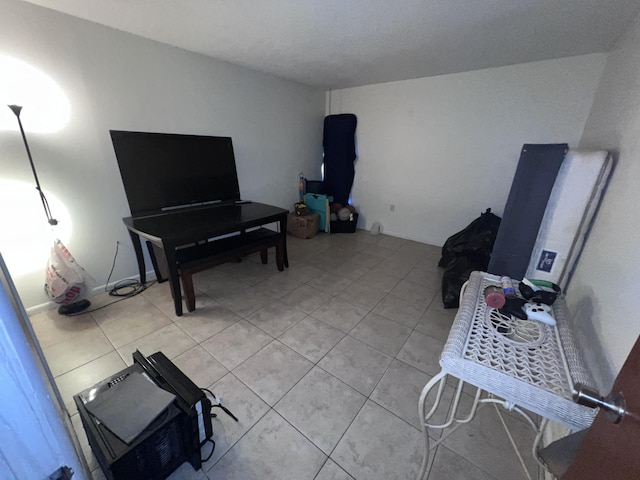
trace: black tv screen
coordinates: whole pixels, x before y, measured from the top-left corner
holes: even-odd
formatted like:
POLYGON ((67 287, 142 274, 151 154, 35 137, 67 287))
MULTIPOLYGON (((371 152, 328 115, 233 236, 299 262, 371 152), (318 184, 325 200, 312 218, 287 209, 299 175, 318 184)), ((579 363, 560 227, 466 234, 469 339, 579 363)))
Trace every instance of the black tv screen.
POLYGON ((201 204, 240 200, 240 195, 232 139, 228 137, 139 132, 112 130, 110 132, 126 195, 133 216, 201 204))

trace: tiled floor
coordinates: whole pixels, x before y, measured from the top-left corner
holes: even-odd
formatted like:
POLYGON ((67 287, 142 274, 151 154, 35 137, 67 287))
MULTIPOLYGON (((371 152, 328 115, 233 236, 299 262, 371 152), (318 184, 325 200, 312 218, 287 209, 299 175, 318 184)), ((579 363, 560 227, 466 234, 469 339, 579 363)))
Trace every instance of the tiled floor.
MULTIPOLYGON (((257 256, 196 274, 197 310, 175 317, 167 283, 154 285, 140 295, 78 317, 57 316, 56 310, 35 315, 31 320, 68 408, 95 478, 104 478, 89 448, 71 396, 131 364, 131 353, 138 348, 145 356, 161 350, 197 384, 215 392, 240 421, 222 414, 213 420, 216 451, 199 472, 185 463, 170 477, 174 479, 250 480, 255 479, 355 479, 370 480, 415 479, 421 463, 423 443, 417 411, 418 396, 424 384, 439 371, 438 358, 456 311, 443 309, 440 290, 439 248, 388 236, 359 231, 353 234, 318 235, 309 241, 288 237, 290 268, 278 273, 272 260, 263 266, 257 256)), ((492 405, 485 407, 472 423, 455 431, 437 447, 428 479, 484 479, 514 480, 527 478, 492 405)), ((529 450, 534 434, 516 415, 504 414, 525 463, 538 479, 538 472, 529 450)), ((115 299, 106 295, 93 299, 92 309, 115 299)))

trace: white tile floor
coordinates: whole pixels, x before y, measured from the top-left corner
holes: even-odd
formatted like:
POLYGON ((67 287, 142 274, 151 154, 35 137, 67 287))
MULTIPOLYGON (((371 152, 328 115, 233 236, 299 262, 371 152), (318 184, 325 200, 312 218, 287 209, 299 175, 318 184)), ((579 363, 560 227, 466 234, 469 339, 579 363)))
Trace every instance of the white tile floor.
MULTIPOLYGON (((223 414, 212 420, 217 450, 198 472, 185 462, 170 479, 250 480, 255 479, 357 479, 368 480, 415 479, 421 463, 423 443, 417 411, 418 396, 425 383, 439 371, 438 358, 456 311, 443 309, 440 288, 442 270, 437 268, 440 248, 388 236, 359 231, 353 234, 319 234, 309 241, 288 237, 290 268, 278 273, 272 260, 263 266, 257 256, 202 272, 193 278, 197 290, 196 311, 176 317, 167 283, 154 285, 140 295, 78 317, 63 317, 52 311, 39 314, 31 319, 86 453, 94 478, 104 478, 89 448, 71 396, 133 363, 130 355, 138 348, 145 356, 161 350, 198 385, 214 391, 240 420, 238 424, 223 414)), ((477 479, 517 480, 527 478, 492 406, 487 407, 469 424, 457 430, 437 447, 428 479, 477 479)), ((540 475, 529 451, 534 434, 516 415, 503 415, 534 479, 540 475)), ((106 295, 93 299, 92 309, 115 299, 106 295)))

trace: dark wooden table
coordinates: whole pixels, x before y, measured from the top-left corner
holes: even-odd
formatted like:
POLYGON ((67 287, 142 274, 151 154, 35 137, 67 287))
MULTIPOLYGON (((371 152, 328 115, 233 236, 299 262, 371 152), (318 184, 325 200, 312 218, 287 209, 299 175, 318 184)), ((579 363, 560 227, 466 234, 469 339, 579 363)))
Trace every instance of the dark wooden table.
POLYGON ((286 225, 288 210, 260 203, 241 203, 219 204, 203 207, 175 210, 142 216, 126 217, 123 221, 130 234, 137 260, 141 283, 146 283, 146 272, 141 237, 149 241, 163 252, 168 271, 168 277, 175 307, 176 315, 182 315, 182 295, 176 258, 176 248, 204 241, 213 241, 217 237, 273 223, 279 223, 279 234, 282 235, 284 248, 284 266, 289 267, 286 246, 286 225))

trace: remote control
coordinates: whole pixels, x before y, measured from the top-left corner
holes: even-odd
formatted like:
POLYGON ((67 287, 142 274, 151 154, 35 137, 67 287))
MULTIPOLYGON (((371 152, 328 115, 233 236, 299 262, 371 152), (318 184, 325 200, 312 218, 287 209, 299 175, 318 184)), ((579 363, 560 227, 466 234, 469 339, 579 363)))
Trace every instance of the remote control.
POLYGON ((524 307, 525 312, 529 320, 536 320, 549 325, 554 326, 556 325, 556 320, 550 315, 551 307, 545 304, 539 303, 526 303, 524 307))

